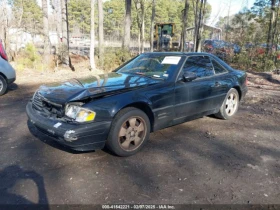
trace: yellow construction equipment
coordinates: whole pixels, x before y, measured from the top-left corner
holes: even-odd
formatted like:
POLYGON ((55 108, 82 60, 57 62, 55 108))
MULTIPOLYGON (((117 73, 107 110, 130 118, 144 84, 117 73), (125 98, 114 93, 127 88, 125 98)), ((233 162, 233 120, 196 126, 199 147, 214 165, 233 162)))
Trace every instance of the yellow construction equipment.
POLYGON ((154 41, 153 46, 156 51, 178 51, 179 49, 180 44, 179 37, 180 37, 176 32, 176 30, 175 23, 156 23, 154 27, 154 41))

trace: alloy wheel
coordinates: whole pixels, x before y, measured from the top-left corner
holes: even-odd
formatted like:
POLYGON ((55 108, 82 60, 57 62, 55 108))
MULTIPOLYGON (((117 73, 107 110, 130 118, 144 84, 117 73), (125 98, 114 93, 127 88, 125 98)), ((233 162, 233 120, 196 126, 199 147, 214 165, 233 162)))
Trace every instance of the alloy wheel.
POLYGON ((143 142, 147 133, 147 127, 145 122, 142 118, 138 116, 137 117, 133 116, 135 117, 131 117, 124 122, 121 127, 119 133, 119 143, 122 149, 124 149, 126 151, 132 151, 137 149, 143 142))
POLYGON ((238 96, 234 93, 230 93, 228 96, 228 97, 226 101, 225 107, 225 111, 228 116, 232 116, 235 112, 237 109, 238 100, 238 96))

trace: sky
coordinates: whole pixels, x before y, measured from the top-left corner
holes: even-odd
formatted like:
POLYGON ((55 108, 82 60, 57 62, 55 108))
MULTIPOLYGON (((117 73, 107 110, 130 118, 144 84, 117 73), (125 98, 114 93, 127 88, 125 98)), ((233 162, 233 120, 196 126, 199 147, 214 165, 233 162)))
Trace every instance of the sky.
POLYGON ((212 11, 210 19, 209 18, 208 23, 209 25, 213 25, 218 21, 219 17, 218 19, 219 16, 223 17, 228 15, 228 12, 230 16, 231 15, 238 13, 244 6, 246 6, 250 9, 253 5, 255 1, 256 0, 207 0, 207 1, 212 7, 212 11), (229 9, 230 7, 230 11, 229 9))

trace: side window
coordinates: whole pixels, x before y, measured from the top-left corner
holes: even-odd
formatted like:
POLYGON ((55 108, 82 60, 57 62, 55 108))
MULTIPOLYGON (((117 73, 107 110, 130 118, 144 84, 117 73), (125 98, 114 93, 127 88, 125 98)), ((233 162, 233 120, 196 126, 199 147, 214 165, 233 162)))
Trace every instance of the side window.
POLYGON ((208 56, 190 56, 185 63, 183 69, 183 71, 186 71, 196 73, 197 77, 205 77, 214 75, 213 66, 208 56))
POLYGON ((218 62, 212 59, 211 58, 214 69, 215 73, 218 74, 224 73, 228 72, 225 68, 221 66, 218 62))

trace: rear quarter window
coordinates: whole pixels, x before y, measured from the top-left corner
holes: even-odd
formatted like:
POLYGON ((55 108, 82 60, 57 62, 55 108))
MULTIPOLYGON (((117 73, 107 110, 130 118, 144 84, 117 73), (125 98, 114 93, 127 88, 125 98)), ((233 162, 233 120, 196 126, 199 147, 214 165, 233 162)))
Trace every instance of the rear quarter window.
POLYGON ((215 73, 216 74, 220 74, 228 72, 228 70, 227 70, 221 65, 216 61, 213 59, 211 59, 215 73))

